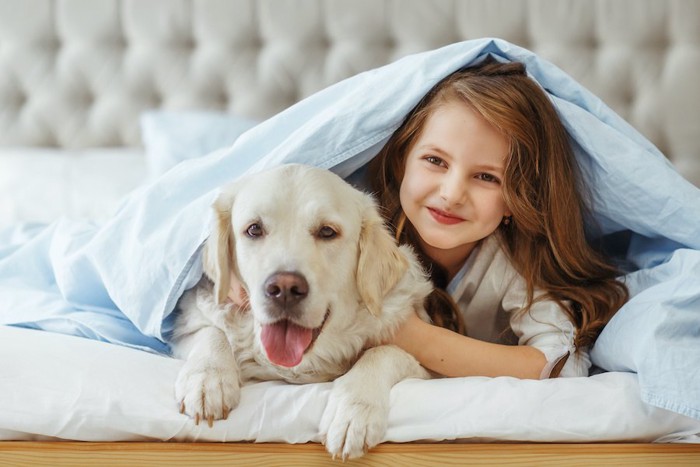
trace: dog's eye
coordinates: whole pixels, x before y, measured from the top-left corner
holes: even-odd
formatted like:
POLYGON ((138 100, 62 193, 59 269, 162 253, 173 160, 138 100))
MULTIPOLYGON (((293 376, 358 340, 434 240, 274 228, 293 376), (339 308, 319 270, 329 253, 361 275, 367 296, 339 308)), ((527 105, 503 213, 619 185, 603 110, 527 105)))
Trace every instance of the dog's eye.
POLYGON ((246 230, 246 235, 251 238, 257 238, 263 236, 264 232, 262 226, 258 223, 252 223, 246 230))
POLYGON ((317 234, 318 238, 325 240, 331 239, 335 238, 338 234, 335 229, 329 226, 323 226, 318 230, 317 234))

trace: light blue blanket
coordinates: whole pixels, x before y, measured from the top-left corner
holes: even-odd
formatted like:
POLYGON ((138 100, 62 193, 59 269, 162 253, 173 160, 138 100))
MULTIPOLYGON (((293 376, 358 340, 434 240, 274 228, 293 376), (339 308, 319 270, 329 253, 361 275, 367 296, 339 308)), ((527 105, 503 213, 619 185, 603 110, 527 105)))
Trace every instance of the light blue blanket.
POLYGON ((41 228, 35 226, 0 232, 0 322, 84 336, 166 353, 162 340, 173 307, 182 292, 196 283, 201 273, 200 252, 210 227, 210 206, 220 186, 244 174, 289 161, 330 168, 346 178, 371 159, 417 101, 442 77, 491 53, 502 60, 524 61, 531 76, 549 93, 575 143, 577 157, 594 194, 594 213, 603 235, 629 230, 631 237, 627 257, 639 270, 627 276, 633 297, 605 329, 592 352, 594 362, 605 369, 638 372, 644 401, 700 419, 700 191, 682 178, 658 150, 598 99, 559 69, 530 52, 500 40, 485 39, 454 44, 434 51, 411 56, 382 68, 355 76, 312 96, 245 133, 231 146, 199 159, 186 161, 128 198, 114 217, 102 226, 64 221, 41 228))

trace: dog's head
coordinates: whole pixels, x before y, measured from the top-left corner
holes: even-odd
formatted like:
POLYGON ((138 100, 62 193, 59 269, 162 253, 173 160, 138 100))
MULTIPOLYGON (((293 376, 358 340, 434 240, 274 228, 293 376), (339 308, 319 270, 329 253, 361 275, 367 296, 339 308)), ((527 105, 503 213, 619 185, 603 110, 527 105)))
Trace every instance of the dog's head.
POLYGON ((247 177, 225 189, 215 203, 215 225, 205 248, 204 270, 214 283, 214 292, 220 304, 225 300, 229 290, 231 273, 237 277, 246 287, 259 338, 269 360, 279 366, 292 367, 298 365, 321 333, 352 328, 358 310, 363 308, 375 316, 380 314, 384 296, 399 280, 406 271, 407 261, 386 229, 371 197, 355 189, 336 175, 326 170, 293 164, 283 166, 247 177))

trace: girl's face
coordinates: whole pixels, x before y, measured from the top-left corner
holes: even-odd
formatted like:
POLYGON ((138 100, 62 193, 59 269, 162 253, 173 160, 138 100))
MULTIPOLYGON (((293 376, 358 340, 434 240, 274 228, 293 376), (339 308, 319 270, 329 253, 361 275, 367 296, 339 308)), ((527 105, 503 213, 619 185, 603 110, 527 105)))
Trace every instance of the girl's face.
POLYGON ((422 248, 428 256, 446 269, 450 278, 457 272, 477 242, 494 232, 504 217, 510 215, 503 198, 502 187, 505 161, 509 150, 508 142, 497 130, 466 104, 456 100, 451 100, 437 108, 427 119, 421 135, 407 155, 404 177, 400 189, 400 202, 404 212, 420 236, 422 248))

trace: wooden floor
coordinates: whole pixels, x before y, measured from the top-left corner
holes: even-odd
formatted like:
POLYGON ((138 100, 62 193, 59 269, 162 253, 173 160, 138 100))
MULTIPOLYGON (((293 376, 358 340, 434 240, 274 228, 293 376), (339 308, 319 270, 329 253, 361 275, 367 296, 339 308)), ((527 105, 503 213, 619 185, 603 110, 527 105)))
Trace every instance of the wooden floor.
POLYGON ((49 466, 53 467, 97 465, 102 466, 239 466, 259 466, 312 467, 332 464, 347 466, 405 466, 499 465, 576 466, 638 466, 653 465, 660 466, 677 465, 699 467, 700 463, 700 444, 386 444, 378 446, 361 459, 343 463, 339 460, 333 462, 322 446, 317 444, 292 445, 282 444, 216 443, 94 443, 72 442, 0 442, 0 466, 49 466))

